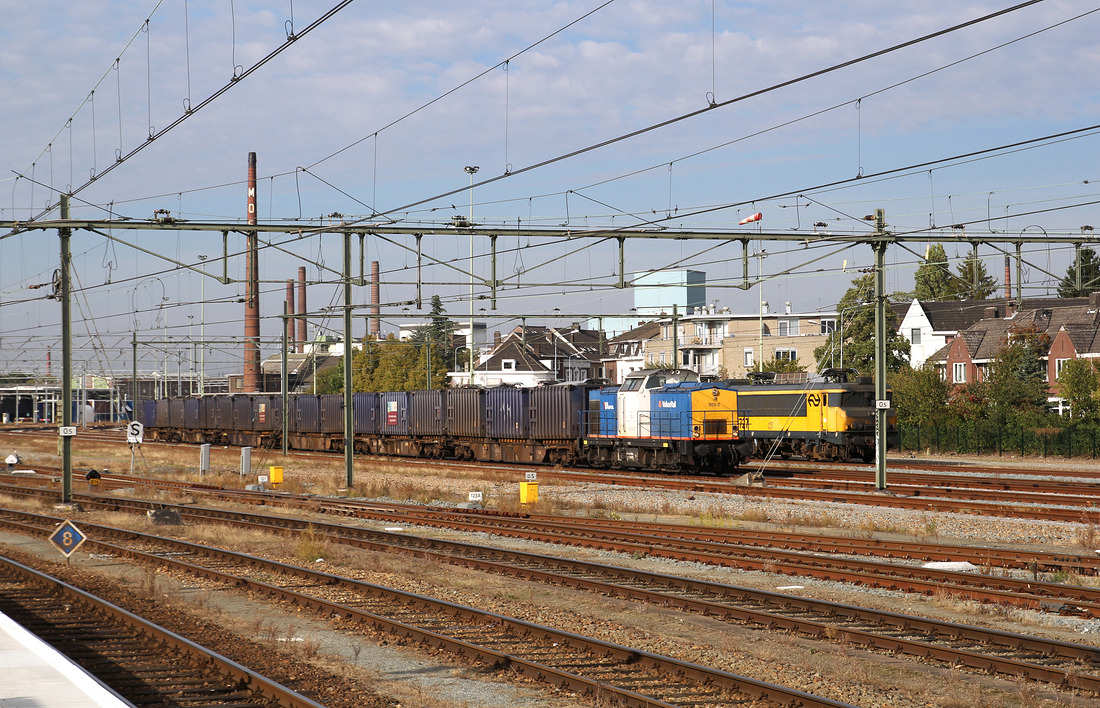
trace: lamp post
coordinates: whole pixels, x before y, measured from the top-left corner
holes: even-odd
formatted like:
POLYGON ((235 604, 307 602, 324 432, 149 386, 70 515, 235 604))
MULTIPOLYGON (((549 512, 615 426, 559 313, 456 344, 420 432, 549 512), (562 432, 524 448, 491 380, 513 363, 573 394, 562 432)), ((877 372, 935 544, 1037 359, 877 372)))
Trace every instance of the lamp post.
POLYGON ((188 340, 191 345, 192 352, 189 361, 189 384, 188 388, 189 396, 194 396, 194 364, 195 355, 194 342, 192 336, 193 315, 189 314, 188 317, 189 322, 188 329, 188 340))
POLYGON ((469 305, 470 311, 468 344, 470 351, 468 367, 470 385, 474 384, 474 358, 473 354, 474 348, 474 285, 473 262, 474 251, 473 242, 473 197, 472 193, 474 176, 478 171, 480 167, 466 165, 463 170, 470 176, 469 201, 469 224, 470 232, 469 255, 469 305))
MULTIPOLYGON (((454 353, 454 366, 453 371, 458 372, 458 366, 457 361, 459 353, 461 350, 469 348, 461 347, 456 347, 454 353)), ((468 383, 472 384, 472 380, 468 383)))
MULTIPOLYGON (((149 281, 154 280, 161 286, 160 298, 153 298, 151 293, 149 298, 157 303, 157 308, 163 316, 163 307, 168 299, 163 281, 158 276, 149 276, 139 281, 135 286, 131 294, 131 308, 135 314, 134 327, 136 341, 136 332, 140 326, 138 319, 139 308, 137 301, 137 291, 149 281)), ((134 344, 134 367, 133 374, 135 391, 137 390, 137 348, 134 344)), ((153 371, 154 375, 153 388, 153 397, 156 398, 158 393, 155 358, 154 357, 153 371)), ((150 324, 149 329, 155 326, 155 318, 150 324)), ((165 320, 165 343, 167 338, 165 320)), ((133 400, 137 401, 138 397, 135 393, 133 400)))
POLYGON ((204 334, 205 324, 205 281, 206 277, 205 264, 207 257, 205 254, 199 254, 198 257, 201 263, 202 275, 200 288, 201 292, 200 297, 200 336, 199 359, 199 395, 204 396, 205 352, 204 334))
POLYGON ((582 377, 579 379, 573 379, 573 369, 570 365, 570 362, 575 358, 584 360, 583 354, 577 353, 572 353, 567 357, 566 364, 566 381, 581 380, 588 378, 589 377, 582 377))
POLYGON ((166 296, 160 306, 163 322, 164 332, 162 365, 163 397, 168 399, 168 347, 167 324, 166 314, 164 311, 164 304, 169 300, 166 296))
POLYGON ((764 350, 763 313, 764 309, 767 304, 763 298, 763 269, 762 264, 763 258, 766 254, 766 251, 762 250, 757 253, 758 261, 758 279, 759 283, 758 300, 758 312, 759 360, 754 368, 758 371, 762 371, 764 360, 764 350))

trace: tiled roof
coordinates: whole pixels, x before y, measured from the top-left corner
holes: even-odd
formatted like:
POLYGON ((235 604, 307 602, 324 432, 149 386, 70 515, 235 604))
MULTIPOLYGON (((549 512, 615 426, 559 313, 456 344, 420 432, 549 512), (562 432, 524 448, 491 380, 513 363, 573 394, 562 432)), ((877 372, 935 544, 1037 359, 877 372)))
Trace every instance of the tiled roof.
POLYGON ((530 371, 545 372, 550 371, 529 348, 524 346, 518 339, 514 339, 509 335, 493 352, 491 356, 477 367, 477 371, 503 371, 503 360, 515 360, 515 371, 530 371))
MULTIPOLYGON (((979 319, 957 334, 963 339, 972 360, 978 361, 994 359, 1009 338, 1010 332, 1021 327, 1033 327, 1053 338, 1060 329, 1066 328, 1079 352, 1090 351, 1097 337, 1096 332, 1100 320, 1097 311, 1088 309, 1088 298, 1052 298, 1028 300, 1028 304, 1043 303, 1053 306, 1024 309, 1017 312, 1010 318, 979 319)), ((937 361, 945 360, 948 347, 944 347, 930 358, 937 361)), ((995 301, 970 301, 991 303, 995 301)))
POLYGON ((1071 341, 1078 356, 1088 353, 1100 353, 1100 336, 1098 336, 1099 329, 1094 326, 1069 325, 1064 328, 1071 341))
MULTIPOLYGON (((919 302, 934 330, 938 332, 957 332, 968 328, 984 318, 989 307, 996 308, 997 318, 1005 318, 1012 301, 1004 298, 992 298, 983 300, 941 301, 923 301, 919 302)), ((1088 298, 1066 298, 1045 297, 1041 298, 1027 298, 1021 304, 1019 311, 1028 310, 1059 309, 1088 305, 1088 298)))
POLYGON ((611 343, 615 343, 629 341, 641 341, 651 339, 660 335, 661 329, 660 323, 656 321, 642 322, 638 327, 622 333, 608 340, 611 343))

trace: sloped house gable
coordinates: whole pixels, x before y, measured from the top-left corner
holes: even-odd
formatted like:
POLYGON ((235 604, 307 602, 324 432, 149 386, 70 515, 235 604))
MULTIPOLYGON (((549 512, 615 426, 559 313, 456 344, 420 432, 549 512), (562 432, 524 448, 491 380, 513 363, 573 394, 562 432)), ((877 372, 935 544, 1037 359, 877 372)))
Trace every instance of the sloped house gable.
POLYGON ((974 358, 985 336, 985 332, 975 332, 956 337, 946 346, 945 359, 945 371, 946 381, 952 385, 966 385, 976 383, 984 379, 984 367, 975 362, 974 358))

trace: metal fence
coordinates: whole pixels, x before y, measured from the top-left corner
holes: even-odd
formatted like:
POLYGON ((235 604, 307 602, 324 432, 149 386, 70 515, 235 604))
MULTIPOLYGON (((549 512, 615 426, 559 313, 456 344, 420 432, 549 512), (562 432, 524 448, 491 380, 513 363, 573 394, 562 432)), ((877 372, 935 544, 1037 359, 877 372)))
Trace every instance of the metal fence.
POLYGON ((1089 426, 1058 428, 1016 428, 986 423, 936 426, 923 425, 899 426, 899 446, 901 451, 932 453, 1019 455, 1050 457, 1097 457, 1100 428, 1089 426))

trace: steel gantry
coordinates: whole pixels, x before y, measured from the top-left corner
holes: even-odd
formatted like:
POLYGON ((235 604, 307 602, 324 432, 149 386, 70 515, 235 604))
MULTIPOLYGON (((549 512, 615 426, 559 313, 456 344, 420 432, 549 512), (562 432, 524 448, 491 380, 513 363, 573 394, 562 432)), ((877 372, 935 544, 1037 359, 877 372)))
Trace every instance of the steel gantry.
MULTIPOLYGON (((497 291, 512 279, 497 279, 498 237, 558 238, 566 243, 587 240, 586 249, 603 242, 615 242, 618 253, 618 270, 608 288, 630 287, 625 268, 626 240, 664 240, 718 242, 710 250, 740 243, 743 281, 733 287, 748 289, 859 244, 873 248, 875 276, 876 485, 885 489, 886 418, 889 412, 885 389, 886 306, 885 277, 887 250, 891 245, 905 247, 907 243, 965 243, 974 248, 988 244, 1010 256, 1009 247, 1015 248, 1017 301, 1022 303, 1021 276, 1023 243, 1072 246, 1077 252, 1077 276, 1080 281, 1080 249, 1096 240, 1090 227, 1083 227, 1080 233, 1055 233, 1032 224, 1015 235, 993 232, 977 236, 964 233, 967 226, 988 223, 985 219, 944 228, 927 228, 900 234, 888 231, 884 212, 879 210, 850 232, 765 231, 758 229, 714 230, 685 230, 655 226, 607 228, 530 228, 476 224, 459 218, 448 222, 401 223, 388 220, 351 220, 310 227, 297 223, 196 222, 165 217, 149 220, 98 220, 66 218, 68 198, 63 199, 62 218, 25 222, 0 220, 0 240, 29 232, 57 230, 61 244, 61 286, 56 296, 62 303, 63 373, 71 372, 71 349, 68 345, 70 321, 68 297, 69 240, 73 231, 88 231, 221 282, 233 282, 228 275, 228 260, 244 252, 229 253, 228 235, 285 234, 299 237, 328 234, 343 236, 343 268, 339 271, 325 268, 343 285, 344 343, 350 342, 352 317, 351 286, 364 284, 364 240, 368 234, 414 254, 416 261, 415 298, 397 305, 422 304, 423 260, 477 280, 488 290, 491 309, 496 312, 497 291), (218 276, 119 239, 114 233, 126 231, 170 231, 219 232, 223 234, 222 275, 218 276), (786 271, 753 280, 749 276, 750 244, 754 241, 796 242, 805 246, 836 246, 834 250, 786 271), (454 264, 423 253, 422 240, 424 236, 473 238, 478 235, 490 241, 490 278, 480 278, 454 264), (351 236, 360 237, 360 274, 353 276, 351 236), (414 236, 416 247, 408 247, 392 237, 414 236)), ((345 394, 345 435, 347 484, 352 485, 352 405, 345 394)), ((71 480, 71 441, 62 441, 66 480, 71 480)), ((345 357, 344 380, 350 380, 350 357, 345 357)), ((277 244, 267 244, 290 255, 299 256, 277 244)), ((68 427, 68 419, 63 412, 63 427, 68 427)), ((1053 275, 1031 263, 1040 272, 1053 275)), ((566 257, 558 253, 553 260, 566 257)), ((576 313, 558 316, 576 317, 576 313)))

